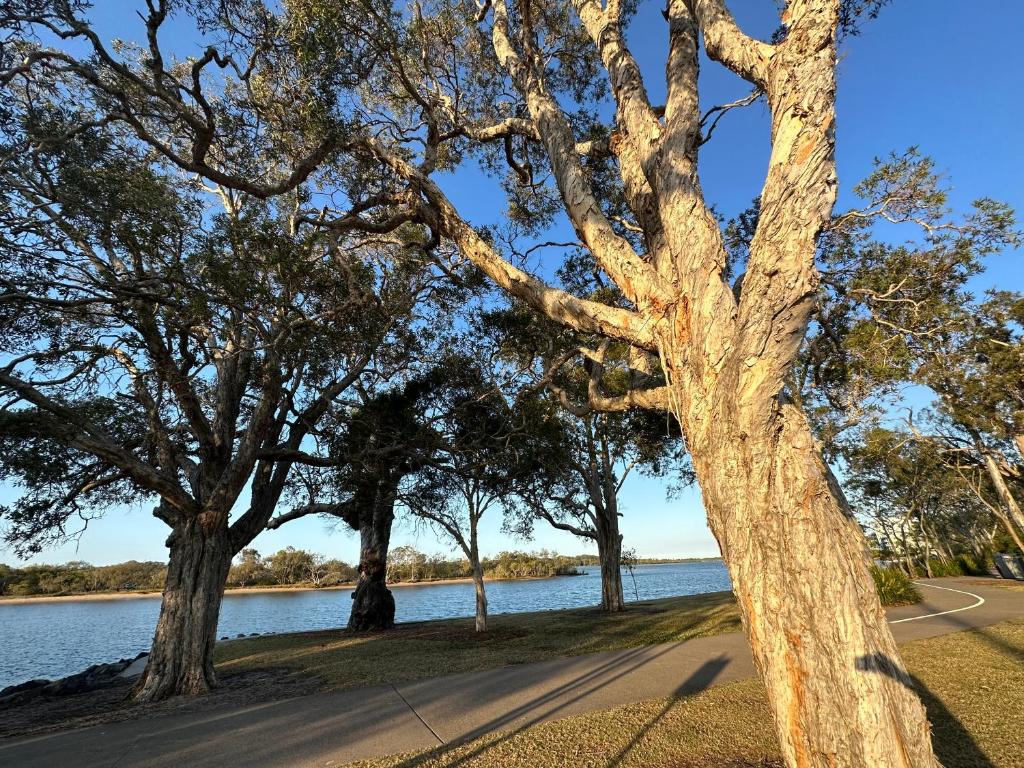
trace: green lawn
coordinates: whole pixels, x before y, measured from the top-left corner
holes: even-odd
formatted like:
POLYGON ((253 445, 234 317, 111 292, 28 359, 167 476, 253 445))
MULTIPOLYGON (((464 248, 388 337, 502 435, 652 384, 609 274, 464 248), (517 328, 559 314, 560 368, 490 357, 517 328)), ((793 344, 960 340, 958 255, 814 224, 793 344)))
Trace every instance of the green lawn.
POLYGON ((610 616, 594 608, 492 616, 487 633, 475 633, 472 618, 404 624, 389 632, 352 634, 341 630, 299 633, 228 641, 217 646, 215 660, 218 670, 233 672, 273 667, 320 678, 326 688, 348 688, 387 682, 391 683, 601 651, 651 645, 741 630, 738 611, 732 593, 715 593, 630 604, 628 611, 610 616))
MULTIPOLYGON (((763 768, 782 765, 771 725, 771 717, 760 682, 751 680, 717 686, 696 695, 672 700, 654 700, 535 726, 524 730, 491 735, 460 745, 354 764, 351 768, 508 768, 556 768, 560 765, 575 768, 763 768)), ((941 763, 947 768, 1024 768, 1024 620, 908 643, 902 647, 903 656, 922 693, 934 728, 934 741, 941 763)))

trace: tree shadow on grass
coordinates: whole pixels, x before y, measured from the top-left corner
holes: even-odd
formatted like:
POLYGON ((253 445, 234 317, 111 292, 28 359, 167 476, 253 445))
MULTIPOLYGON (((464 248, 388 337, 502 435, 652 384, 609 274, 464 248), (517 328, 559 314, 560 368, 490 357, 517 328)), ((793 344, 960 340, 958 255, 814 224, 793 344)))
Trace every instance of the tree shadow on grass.
POLYGON ((890 658, 882 654, 874 654, 859 658, 857 664, 859 669, 886 675, 905 685, 917 694, 926 708, 928 718, 932 726, 933 748, 940 763, 946 768, 997 768, 990 758, 985 754, 969 732, 960 721, 930 689, 917 676, 903 674, 890 658))
POLYGON ((640 728, 634 734, 628 743, 606 763, 607 768, 618 768, 627 756, 642 740, 667 714, 676 704, 679 697, 693 694, 707 688, 711 685, 728 663, 728 659, 724 655, 714 659, 707 661, 683 682, 673 693, 672 697, 668 699, 659 712, 640 728))
MULTIPOLYGON (((652 656, 645 655, 643 647, 630 651, 532 700, 477 728, 455 741, 441 745, 423 754, 415 755, 398 764, 395 768, 411 768, 429 760, 451 756, 451 761, 445 763, 446 768, 454 768, 490 751, 531 727, 549 719, 557 712, 564 710, 573 703, 668 652, 667 648, 652 656), (517 727, 504 732, 456 757, 450 753, 476 739, 487 735, 494 729, 523 715, 527 715, 529 719, 517 727), (573 694, 567 701, 561 697, 568 693, 573 694)), ((709 687, 729 662, 725 655, 704 663, 681 683, 674 692, 674 697, 694 693, 709 687)), ((608 764, 609 768, 619 765, 628 753, 667 713, 675 702, 673 698, 663 707, 662 711, 638 731, 630 741, 608 764)))

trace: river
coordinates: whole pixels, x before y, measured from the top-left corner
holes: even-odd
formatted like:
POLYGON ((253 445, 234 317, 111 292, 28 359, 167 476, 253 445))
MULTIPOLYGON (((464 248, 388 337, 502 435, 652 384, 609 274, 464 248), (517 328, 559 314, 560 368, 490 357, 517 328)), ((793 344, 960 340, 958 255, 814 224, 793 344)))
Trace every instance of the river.
MULTIPOLYGON (((159 595, 128 599, 93 599, 77 601, 44 601, 22 604, 0 604, 0 688, 34 678, 57 678, 75 673, 92 664, 134 656, 149 647, 159 610, 159 595)), ((255 633, 263 634, 340 627, 346 623, 350 605, 350 590, 290 591, 225 594, 217 636, 226 637, 255 633)), ((597 604, 600 597, 599 568, 586 568, 586 575, 543 579, 487 582, 490 615, 580 607, 597 604)), ((635 570, 636 590, 628 573, 622 573, 627 600, 643 600, 728 590, 731 584, 722 561, 638 566, 635 570)), ((472 583, 438 583, 393 588, 398 622, 471 616, 475 607, 472 583)))

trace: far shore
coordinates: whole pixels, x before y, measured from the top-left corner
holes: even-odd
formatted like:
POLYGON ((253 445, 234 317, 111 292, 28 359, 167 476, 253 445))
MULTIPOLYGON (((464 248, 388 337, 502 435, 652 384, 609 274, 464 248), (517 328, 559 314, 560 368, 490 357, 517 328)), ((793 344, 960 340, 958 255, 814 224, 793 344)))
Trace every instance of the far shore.
MULTIPOLYGON (((42 602, 70 602, 143 599, 159 598, 162 593, 159 589, 147 591, 95 592, 56 595, 0 596, 0 605, 15 605, 42 602)), ((317 592, 350 590, 354 589, 356 581, 344 584, 316 587, 307 584, 280 586, 228 587, 225 594, 251 594, 289 592, 317 592)), ((470 576, 461 578, 392 582, 388 583, 388 588, 431 586, 445 584, 466 584, 474 582, 470 576)), ((558 578, 562 576, 530 576, 499 579, 485 577, 485 582, 531 581, 558 578)), ((656 565, 675 564, 717 560, 721 558, 689 558, 658 563, 646 563, 646 565, 656 565)), ((582 569, 600 567, 599 566, 577 566, 582 569)), ((574 575, 564 575, 570 578, 574 575)))
MULTIPOLYGON (((65 602, 119 600, 158 598, 162 593, 158 590, 150 591, 116 592, 95 592, 59 595, 8 596, 0 597, 0 605, 13 605, 40 602, 65 602)), ((241 587, 227 587, 225 594, 251 594, 289 592, 323 592, 349 590, 355 589, 356 581, 343 584, 320 587, 304 585, 241 587)), ((396 582, 387 583, 388 588, 393 588, 472 583, 472 577, 396 582)), ((528 581, 558 578, 560 576, 533 576, 499 579, 485 578, 485 582, 528 581)))

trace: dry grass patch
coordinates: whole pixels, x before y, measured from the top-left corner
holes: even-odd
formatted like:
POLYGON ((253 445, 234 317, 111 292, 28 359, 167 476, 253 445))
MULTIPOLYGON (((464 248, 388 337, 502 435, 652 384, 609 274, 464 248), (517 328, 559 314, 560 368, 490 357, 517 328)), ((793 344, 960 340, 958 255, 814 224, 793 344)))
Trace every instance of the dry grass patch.
POLYGON ((984 587, 996 587, 1013 591, 1024 592, 1024 582, 1006 579, 988 578, 986 579, 980 579, 966 583, 984 587))
MULTIPOLYGON (((649 701, 499 734, 494 734, 460 745, 353 764, 351 768, 555 768, 562 766, 577 768, 764 768, 782 766, 764 692, 759 682, 751 680, 717 686, 696 695, 673 700, 649 701)), ((928 707, 939 759, 946 768, 1024 768, 1024 620, 905 644, 902 652, 928 707)))
POLYGON ((493 616, 486 634, 473 631, 473 618, 404 624, 389 632, 355 633, 340 630, 300 633, 234 640, 218 644, 215 658, 218 669, 234 672, 281 667, 323 679, 326 687, 338 689, 405 681, 610 650, 652 645, 741 630, 739 616, 732 593, 712 593, 631 604, 625 613, 610 615, 593 608, 493 616))

